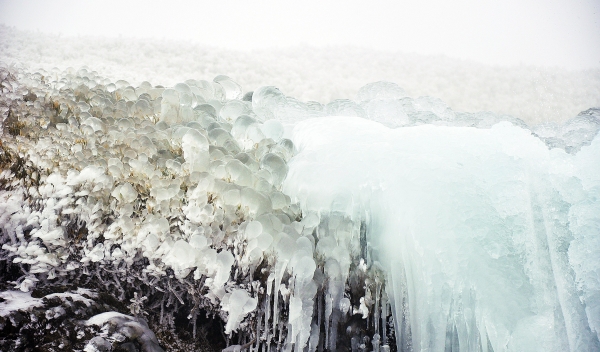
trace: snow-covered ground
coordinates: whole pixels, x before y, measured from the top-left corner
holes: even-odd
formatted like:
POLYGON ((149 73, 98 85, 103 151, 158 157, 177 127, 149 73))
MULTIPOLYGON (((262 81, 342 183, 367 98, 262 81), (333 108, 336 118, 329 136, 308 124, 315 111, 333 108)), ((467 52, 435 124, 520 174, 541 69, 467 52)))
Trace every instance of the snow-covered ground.
MULTIPOLYGON (((58 37, 0 27, 0 61, 17 64, 1 71, 2 130, 0 187, 1 253, 11 285, 25 293, 51 284, 76 285, 113 293, 120 301, 130 301, 129 312, 107 313, 90 321, 131 323, 152 347, 157 341, 137 315, 154 318, 153 328, 189 329, 188 338, 202 333, 204 314, 221 323, 230 351, 245 347, 253 350, 452 351, 593 351, 599 349, 600 165, 600 71, 573 71, 524 67, 491 67, 443 58, 342 48, 239 52, 199 47, 188 43, 144 40, 58 37)), ((10 310, 33 309, 39 302, 7 292, 2 299, 28 303, 10 310)))

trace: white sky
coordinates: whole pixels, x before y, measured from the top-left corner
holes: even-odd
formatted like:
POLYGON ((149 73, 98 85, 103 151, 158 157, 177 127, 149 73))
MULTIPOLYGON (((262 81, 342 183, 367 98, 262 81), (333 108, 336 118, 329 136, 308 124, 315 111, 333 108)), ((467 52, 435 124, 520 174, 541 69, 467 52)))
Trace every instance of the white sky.
POLYGON ((85 0, 0 0, 0 22, 18 28, 67 35, 91 35, 164 38, 198 42, 209 45, 237 49, 290 46, 305 44, 320 46, 347 45, 424 54, 439 54, 491 64, 511 65, 520 63, 571 68, 600 68, 600 0, 505 0, 501 1, 453 0, 366 1, 362 2, 313 0, 291 2, 279 0, 213 1, 195 1, 167 0, 161 1, 85 0))

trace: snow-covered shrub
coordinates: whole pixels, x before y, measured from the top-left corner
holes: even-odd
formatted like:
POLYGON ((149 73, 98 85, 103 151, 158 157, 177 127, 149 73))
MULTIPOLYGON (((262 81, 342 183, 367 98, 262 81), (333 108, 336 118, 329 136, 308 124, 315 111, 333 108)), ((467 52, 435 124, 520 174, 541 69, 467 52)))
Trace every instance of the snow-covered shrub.
POLYGON ((21 267, 21 276, 8 278, 22 291, 49 284, 72 284, 113 292, 121 301, 131 301, 131 314, 154 316, 161 325, 173 327, 175 317, 186 309, 194 337, 198 315, 205 314, 225 321, 224 334, 237 336, 238 342, 274 350, 335 349, 338 342, 348 344, 345 334, 359 338, 384 335, 381 343, 386 345, 389 314, 385 297, 383 276, 376 267, 363 264, 366 253, 360 242, 361 224, 340 213, 303 214, 280 189, 295 149, 292 142, 284 137, 284 125, 267 117, 270 106, 259 105, 267 91, 284 98, 287 110, 302 111, 306 106, 287 98, 270 87, 255 92, 252 103, 242 99, 241 87, 226 76, 218 76, 214 81, 190 80, 168 89, 145 82, 136 88, 124 81, 110 82, 88 69, 31 73, 11 67, 2 69, 3 88, 2 105, 9 109, 3 122, 0 209, 3 260, 21 267))

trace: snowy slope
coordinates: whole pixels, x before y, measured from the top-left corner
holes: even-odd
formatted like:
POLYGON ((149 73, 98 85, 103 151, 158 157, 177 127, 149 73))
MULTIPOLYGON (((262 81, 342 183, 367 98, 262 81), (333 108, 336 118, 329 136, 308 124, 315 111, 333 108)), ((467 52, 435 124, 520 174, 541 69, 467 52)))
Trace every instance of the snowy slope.
POLYGON ((159 40, 113 39, 90 37, 65 37, 18 30, 0 25, 0 61, 10 64, 14 62, 28 66, 31 70, 87 66, 114 81, 124 79, 135 85, 147 80, 154 84, 171 86, 189 79, 208 79, 223 74, 231 77, 249 92, 261 86, 276 86, 288 95, 304 101, 314 100, 325 104, 334 99, 354 99, 359 88, 368 83, 382 80, 394 82, 404 88, 410 97, 429 96, 441 99, 457 111, 491 111, 520 118, 531 125, 547 121, 562 122, 591 107, 600 105, 600 70, 577 71, 527 66, 497 67, 443 57, 391 52, 375 52, 357 48, 335 47, 321 49, 308 46, 291 49, 236 51, 200 46, 190 43, 159 40))

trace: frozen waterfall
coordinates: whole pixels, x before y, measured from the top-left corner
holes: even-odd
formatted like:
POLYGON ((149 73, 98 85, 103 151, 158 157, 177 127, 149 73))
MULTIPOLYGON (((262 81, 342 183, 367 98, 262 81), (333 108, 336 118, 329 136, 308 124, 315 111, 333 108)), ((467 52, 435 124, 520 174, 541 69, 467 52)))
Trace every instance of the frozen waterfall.
POLYGON ((368 226, 369 264, 379 262, 387 273, 387 290, 392 304, 398 351, 599 351, 600 329, 600 137, 573 155, 561 149, 550 149, 529 131, 505 121, 488 129, 426 125, 393 129, 359 117, 330 117, 305 120, 294 126, 292 138, 299 152, 292 160, 283 191, 299 201, 305 211, 343 212, 355 219, 365 219, 368 226))

